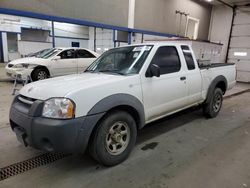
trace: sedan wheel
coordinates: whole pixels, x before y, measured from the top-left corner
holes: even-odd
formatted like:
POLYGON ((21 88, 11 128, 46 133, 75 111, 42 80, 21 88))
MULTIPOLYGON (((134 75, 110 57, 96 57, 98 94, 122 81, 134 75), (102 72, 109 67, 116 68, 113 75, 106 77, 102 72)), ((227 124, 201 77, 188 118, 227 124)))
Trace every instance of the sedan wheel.
POLYGON ((38 80, 42 80, 47 78, 48 77, 46 71, 42 70, 40 72, 39 71, 37 76, 38 80))
POLYGON ((33 81, 36 81, 45 79, 49 78, 49 74, 48 71, 44 68, 38 68, 34 70, 31 75, 33 81))

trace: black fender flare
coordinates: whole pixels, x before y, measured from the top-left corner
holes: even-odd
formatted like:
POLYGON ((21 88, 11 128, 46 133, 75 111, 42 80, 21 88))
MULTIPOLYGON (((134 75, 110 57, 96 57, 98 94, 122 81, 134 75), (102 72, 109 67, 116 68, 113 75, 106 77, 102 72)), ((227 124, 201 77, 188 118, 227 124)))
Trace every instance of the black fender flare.
POLYGON ((206 98, 205 103, 207 103, 211 100, 213 92, 214 92, 215 88, 216 87, 218 83, 223 82, 225 85, 225 90, 226 90, 228 86, 226 85, 228 85, 227 80, 224 76, 220 75, 221 76, 217 76, 211 83, 208 89, 207 95, 206 98))
POLYGON ((136 119, 137 125, 139 129, 143 127, 145 124, 145 118, 144 107, 142 103, 135 97, 129 94, 125 94, 119 93, 121 94, 117 94, 111 95, 101 100, 95 104, 87 114, 87 116, 91 116, 92 115, 101 113, 106 112, 112 109, 122 107, 129 107, 133 109, 133 112, 135 112, 138 114, 133 114, 134 118, 135 116, 137 117, 136 119))

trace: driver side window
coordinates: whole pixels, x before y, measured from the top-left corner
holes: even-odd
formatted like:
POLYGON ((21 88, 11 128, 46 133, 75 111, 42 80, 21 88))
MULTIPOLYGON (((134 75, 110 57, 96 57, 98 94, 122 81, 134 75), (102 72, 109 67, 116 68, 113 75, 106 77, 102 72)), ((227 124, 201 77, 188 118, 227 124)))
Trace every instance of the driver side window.
POLYGON ((68 50, 66 50, 60 53, 59 55, 61 58, 62 59, 71 59, 75 58, 75 51, 72 49, 68 50))
POLYGON ((176 47, 172 46, 161 46, 163 47, 159 47, 154 56, 151 62, 151 64, 154 64, 159 66, 161 75, 166 74, 177 72, 181 69, 181 64, 178 53, 176 47))

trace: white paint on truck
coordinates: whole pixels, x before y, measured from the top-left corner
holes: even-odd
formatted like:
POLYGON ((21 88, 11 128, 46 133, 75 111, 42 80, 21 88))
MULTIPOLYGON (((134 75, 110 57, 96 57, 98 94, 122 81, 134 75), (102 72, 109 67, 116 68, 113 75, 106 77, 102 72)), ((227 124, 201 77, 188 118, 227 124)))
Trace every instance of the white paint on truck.
MULTIPOLYGON (((199 104, 205 100, 209 86, 215 77, 222 75, 227 79, 228 85, 227 89, 231 89, 235 84, 235 65, 218 67, 203 69, 201 70, 198 65, 195 58, 195 70, 188 70, 183 54, 182 54, 180 46, 185 44, 170 42, 163 43, 143 44, 144 45, 154 45, 139 73, 137 74, 127 76, 119 75, 110 75, 106 73, 85 73, 77 75, 72 75, 45 80, 29 84, 21 89, 20 94, 31 98, 45 100, 54 97, 66 97, 72 99, 76 105, 75 117, 86 116, 92 107, 99 101, 111 95, 122 93, 131 95, 137 98, 144 105, 145 117, 145 122, 147 123, 191 106, 199 104), (145 74, 154 55, 157 49, 162 46, 173 46, 177 48, 180 57, 181 67, 180 71, 174 73, 161 75, 160 77, 145 77, 145 74), (181 77, 186 77, 185 81, 180 80, 181 77)), ((194 58, 193 51, 192 54, 194 58)))
POLYGON ((76 75, 71 75, 39 81, 25 86, 20 90, 20 94, 13 101, 10 112, 10 125, 20 141, 35 148, 47 151, 56 151, 72 153, 83 153, 87 148, 94 159, 105 165, 110 166, 120 163, 126 159, 135 144, 138 130, 148 123, 195 105, 202 105, 204 114, 207 118, 213 118, 217 116, 222 106, 223 94, 235 85, 236 70, 234 64, 213 64, 204 66, 198 65, 191 47, 185 44, 170 42, 155 43, 126 46, 112 49, 104 53, 94 62, 90 65, 84 73, 76 75))

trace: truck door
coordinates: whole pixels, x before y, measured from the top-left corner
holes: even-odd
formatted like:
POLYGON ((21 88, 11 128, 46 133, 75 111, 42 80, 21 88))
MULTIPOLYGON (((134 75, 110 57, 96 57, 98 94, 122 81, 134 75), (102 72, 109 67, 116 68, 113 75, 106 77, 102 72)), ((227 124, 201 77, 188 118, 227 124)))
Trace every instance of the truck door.
POLYGON ((187 91, 186 76, 182 69, 182 64, 179 55, 182 52, 174 46, 160 46, 157 50, 150 64, 156 64, 160 69, 160 77, 147 77, 143 74, 141 80, 142 80, 143 102, 144 102, 145 110, 146 121, 148 122, 157 118, 165 115, 181 108, 187 105, 187 91))
POLYGON ((202 80, 200 70, 197 63, 195 63, 194 56, 192 52, 189 47, 190 46, 182 45, 181 48, 184 58, 185 63, 186 61, 187 70, 186 74, 187 80, 186 80, 188 91, 188 101, 189 105, 196 103, 202 100, 202 80))

